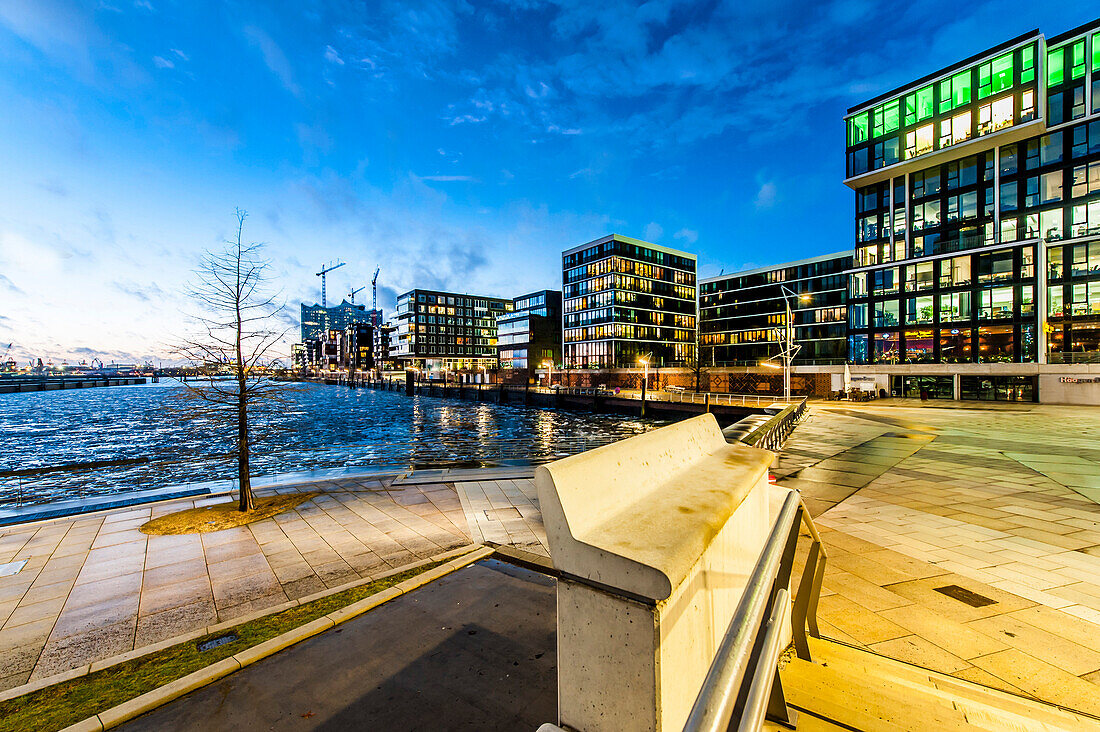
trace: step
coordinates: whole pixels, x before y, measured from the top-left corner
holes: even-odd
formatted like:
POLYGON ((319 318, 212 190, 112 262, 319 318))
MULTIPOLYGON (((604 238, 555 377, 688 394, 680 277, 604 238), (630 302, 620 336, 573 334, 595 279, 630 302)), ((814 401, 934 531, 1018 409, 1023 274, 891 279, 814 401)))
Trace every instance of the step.
POLYGON ((794 659, 782 673, 789 703, 812 711, 841 724, 862 729, 1017 730, 1021 732, 1048 732, 1052 730, 1100 730, 1099 722, 1038 701, 1034 701, 833 642, 814 640, 811 647, 814 663, 794 659))

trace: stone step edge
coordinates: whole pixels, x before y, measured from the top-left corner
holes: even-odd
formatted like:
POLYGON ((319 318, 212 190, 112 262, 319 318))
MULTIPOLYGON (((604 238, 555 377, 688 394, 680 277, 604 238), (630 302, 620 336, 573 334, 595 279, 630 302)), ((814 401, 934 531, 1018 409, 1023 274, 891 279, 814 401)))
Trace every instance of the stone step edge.
POLYGON ((378 606, 475 562, 492 556, 493 550, 488 547, 479 547, 439 566, 274 638, 125 702, 65 728, 60 732, 103 732, 150 711, 288 647, 361 615, 378 606))
POLYGON ((58 683, 72 680, 170 647, 224 631, 239 625, 299 606, 319 599, 426 565, 433 562, 451 560, 479 549, 479 544, 467 544, 460 547, 377 574, 360 579, 230 619, 217 624, 205 627, 81 666, 74 669, 23 684, 0 692, 0 702, 28 694, 58 683))

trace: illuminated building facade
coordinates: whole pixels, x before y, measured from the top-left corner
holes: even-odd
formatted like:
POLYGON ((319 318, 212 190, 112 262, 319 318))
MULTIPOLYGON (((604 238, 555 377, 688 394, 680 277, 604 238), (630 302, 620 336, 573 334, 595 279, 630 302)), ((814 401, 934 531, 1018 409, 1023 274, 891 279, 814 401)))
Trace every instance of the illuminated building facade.
POLYGON ((909 369, 892 391, 909 393, 919 389, 966 398, 1028 400, 1038 398, 1039 369, 1007 369, 1007 365, 1100 361, 1100 20, 1048 39, 1035 30, 851 109, 846 117, 846 183, 855 193, 855 250, 848 288, 849 358, 853 364, 895 365, 950 364, 952 369, 909 369), (984 364, 1004 365, 998 370, 975 368, 984 364))
POLYGON ((550 361, 555 367, 561 364, 562 320, 562 295, 560 291, 545 290, 517 297, 513 300, 512 310, 497 317, 497 341, 499 364, 502 369, 520 369, 537 368, 545 361, 550 361))
POLYGON ((416 289, 398 296, 395 317, 396 327, 391 340, 389 357, 404 367, 416 367, 430 372, 487 369, 497 369, 497 318, 512 309, 512 300, 459 293, 416 289))
POLYGON ((563 252, 564 319, 563 326, 563 365, 567 368, 637 367, 640 358, 646 358, 651 365, 682 365, 693 357, 695 345, 696 309, 696 257, 691 254, 619 235, 610 235, 563 252))
POLYGON ((381 321, 381 311, 368 311, 364 305, 350 303, 345 300, 338 305, 330 307, 324 307, 318 304, 310 306, 301 303, 301 342, 319 338, 328 330, 342 330, 352 323, 361 322, 368 322, 375 324, 381 321))
POLYGON ((794 343, 800 347, 792 362, 796 364, 842 364, 846 356, 846 297, 848 286, 847 270, 852 267, 852 254, 846 252, 816 257, 780 265, 739 272, 700 281, 700 345, 703 364, 713 366, 752 366, 777 356, 783 348, 788 303, 792 310, 794 343))

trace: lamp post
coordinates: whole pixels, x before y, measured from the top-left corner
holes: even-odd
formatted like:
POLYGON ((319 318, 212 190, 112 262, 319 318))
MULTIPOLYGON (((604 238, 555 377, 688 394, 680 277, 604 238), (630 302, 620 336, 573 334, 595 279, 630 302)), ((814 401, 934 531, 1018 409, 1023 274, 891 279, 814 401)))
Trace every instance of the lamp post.
MULTIPOLYGON (((782 353, 784 374, 784 400, 789 403, 791 399, 791 367, 794 356, 801 347, 794 345, 793 314, 790 297, 800 302, 809 302, 811 297, 807 294, 800 295, 792 291, 784 285, 780 285, 785 308, 784 346, 782 353)), ((765 361, 761 365, 768 365, 765 361)))
POLYGON ((641 393, 641 417, 645 417, 646 394, 648 382, 648 366, 650 354, 648 353, 638 359, 643 366, 643 373, 644 371, 641 393))
POLYGON ((548 388, 552 387, 553 363, 549 360, 545 360, 540 364, 548 369, 548 382, 547 384, 548 388))

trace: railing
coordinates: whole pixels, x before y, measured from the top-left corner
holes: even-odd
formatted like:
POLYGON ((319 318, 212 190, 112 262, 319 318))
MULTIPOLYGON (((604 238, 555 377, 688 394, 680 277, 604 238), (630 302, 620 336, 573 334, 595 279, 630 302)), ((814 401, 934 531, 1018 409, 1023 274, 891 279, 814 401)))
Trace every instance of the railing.
POLYGON ((810 661, 809 637, 820 638, 816 614, 827 557, 818 532, 798 492, 792 490, 786 497, 766 544, 749 578, 742 596, 708 671, 684 728, 685 732, 723 732, 734 729, 744 732, 759 730, 765 718, 793 727, 796 713, 787 707, 778 670, 778 659, 781 652, 782 632, 787 619, 790 583, 800 524, 805 524, 813 540, 790 613, 795 650, 799 658, 810 661))
POLYGON ((1054 352, 1049 355, 1048 361, 1053 364, 1057 363, 1066 364, 1085 364, 1100 363, 1100 351, 1095 351, 1091 352, 1054 352))
POLYGON ((778 451, 796 426, 807 414, 807 400, 804 396, 799 402, 790 405, 741 439, 744 443, 772 451, 778 451))

